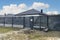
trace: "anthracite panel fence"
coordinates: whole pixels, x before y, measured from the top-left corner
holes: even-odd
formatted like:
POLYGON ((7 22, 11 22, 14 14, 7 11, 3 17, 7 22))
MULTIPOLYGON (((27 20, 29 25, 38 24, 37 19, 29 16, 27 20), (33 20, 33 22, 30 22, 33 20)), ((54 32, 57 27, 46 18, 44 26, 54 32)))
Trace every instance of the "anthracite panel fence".
POLYGON ((30 26, 31 29, 36 28, 41 28, 41 25, 43 27, 47 27, 48 25, 47 16, 32 16, 26 17, 16 16, 8 17, 10 16, 6 16, 4 17, 0 17, 0 26, 7 27, 18 27, 25 28, 29 28, 30 26))
POLYGON ((50 29, 55 30, 60 29, 60 16, 33 16, 25 17, 17 16, 13 17, 9 17, 5 16, 7 17, 0 17, 0 26, 5 27, 13 27, 26 28, 31 28, 31 29, 35 28, 39 28, 40 29, 42 27, 46 27, 50 29))
POLYGON ((23 27, 23 17, 0 17, 0 26, 7 27, 23 27))

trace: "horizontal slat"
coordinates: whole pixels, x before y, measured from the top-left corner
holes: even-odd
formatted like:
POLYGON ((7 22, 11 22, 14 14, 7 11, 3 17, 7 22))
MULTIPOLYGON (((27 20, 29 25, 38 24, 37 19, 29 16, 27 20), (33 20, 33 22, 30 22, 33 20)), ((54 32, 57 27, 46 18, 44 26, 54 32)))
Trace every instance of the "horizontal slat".
POLYGON ((0 16, 3 17, 26 17, 37 16, 44 16, 42 15, 25 15, 23 16, 0 16))

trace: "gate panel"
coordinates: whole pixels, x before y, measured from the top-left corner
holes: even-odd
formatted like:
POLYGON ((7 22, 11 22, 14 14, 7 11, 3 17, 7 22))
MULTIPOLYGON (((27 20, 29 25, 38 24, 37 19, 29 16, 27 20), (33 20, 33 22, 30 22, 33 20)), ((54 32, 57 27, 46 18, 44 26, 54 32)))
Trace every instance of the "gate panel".
POLYGON ((38 29, 47 27, 47 16, 37 16, 35 17, 34 18, 34 28, 37 28, 38 29))
POLYGON ((23 17, 14 17, 13 20, 13 27, 16 27, 23 28, 23 17))
POLYGON ((25 17, 25 28, 29 28, 30 26, 30 24, 29 17, 25 17))

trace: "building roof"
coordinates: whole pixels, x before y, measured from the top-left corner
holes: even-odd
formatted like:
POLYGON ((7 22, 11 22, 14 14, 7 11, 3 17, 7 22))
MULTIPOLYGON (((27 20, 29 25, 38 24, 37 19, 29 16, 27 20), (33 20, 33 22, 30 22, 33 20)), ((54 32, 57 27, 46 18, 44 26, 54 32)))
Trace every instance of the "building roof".
POLYGON ((42 15, 46 15, 42 13, 41 12, 34 9, 33 9, 20 13, 16 14, 16 16, 25 15, 35 15, 39 14, 42 15))

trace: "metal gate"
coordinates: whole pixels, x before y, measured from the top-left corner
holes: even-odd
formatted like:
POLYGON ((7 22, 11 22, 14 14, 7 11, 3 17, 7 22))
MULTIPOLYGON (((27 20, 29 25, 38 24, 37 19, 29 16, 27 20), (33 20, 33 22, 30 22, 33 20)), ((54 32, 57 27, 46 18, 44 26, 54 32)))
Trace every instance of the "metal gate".
POLYGON ((25 28, 29 28, 34 29, 35 28, 39 29, 44 28, 48 26, 47 23, 48 25, 47 20, 47 16, 38 16, 40 15, 36 16, 35 15, 33 16, 24 17, 23 22, 25 23, 23 23, 25 28))

